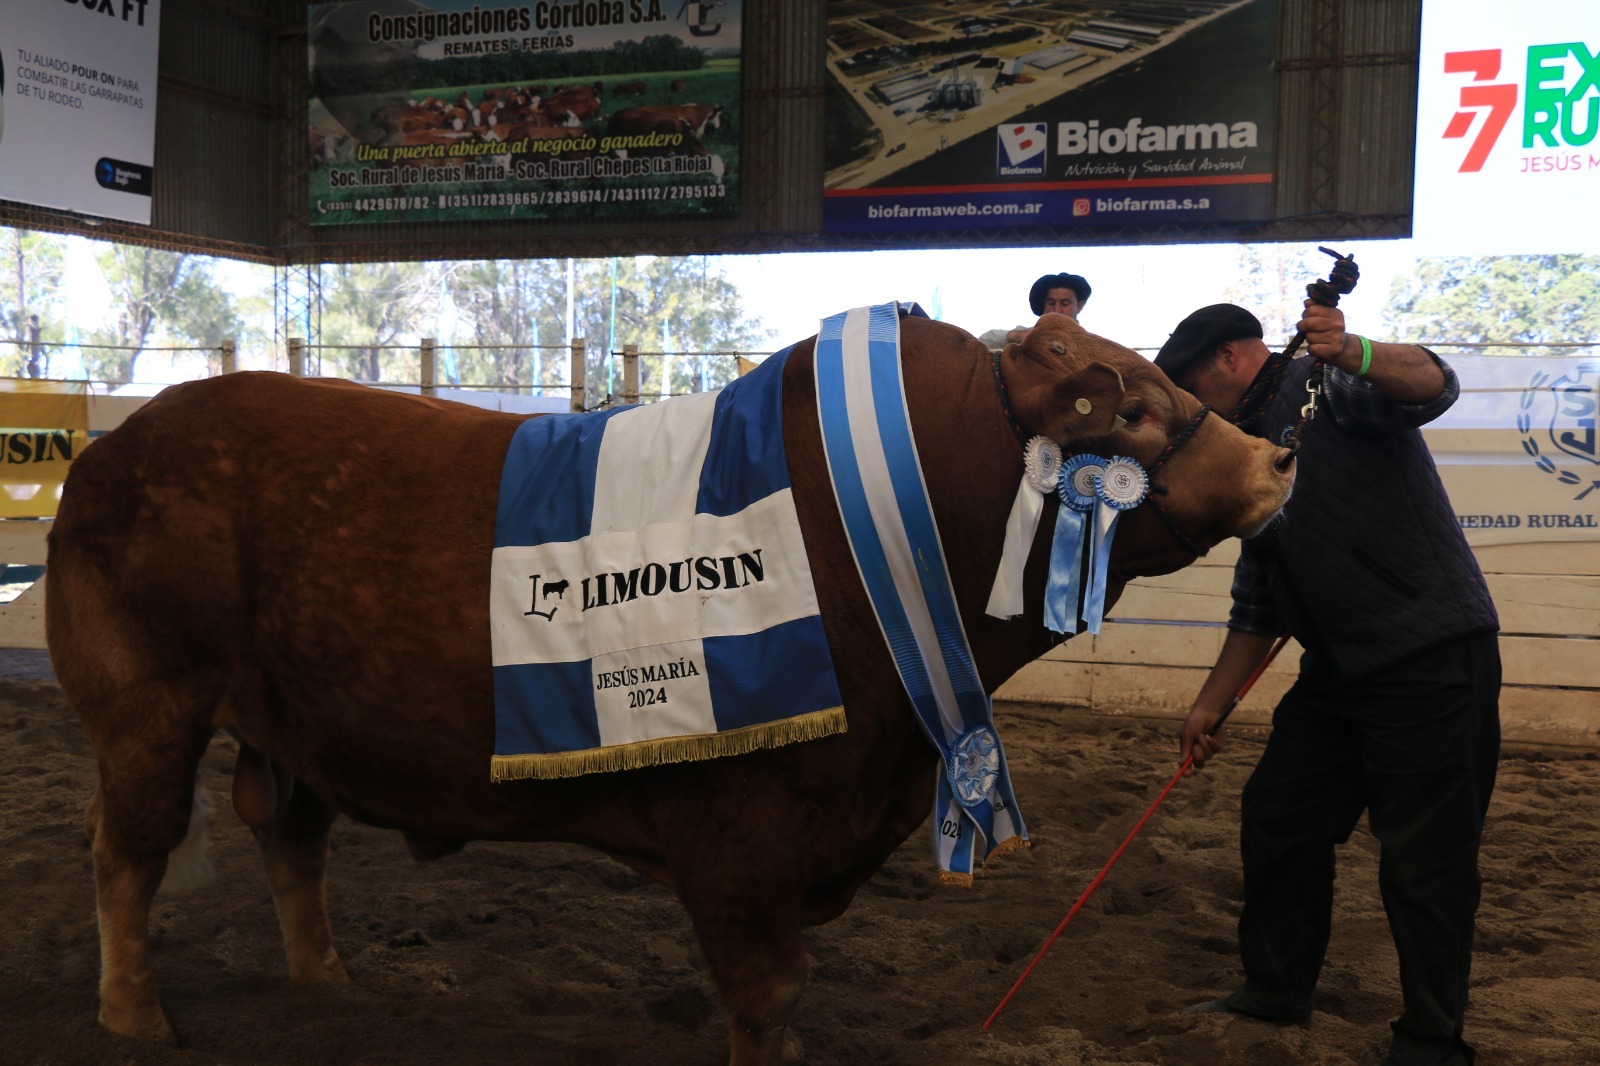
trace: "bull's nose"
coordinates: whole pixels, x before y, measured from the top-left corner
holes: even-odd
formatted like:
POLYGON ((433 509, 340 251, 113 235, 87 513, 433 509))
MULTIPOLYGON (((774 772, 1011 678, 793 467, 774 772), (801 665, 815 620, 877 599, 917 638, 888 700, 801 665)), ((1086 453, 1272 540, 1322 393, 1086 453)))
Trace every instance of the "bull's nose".
POLYGON ((1288 472, 1295 462, 1297 448, 1286 447, 1278 449, 1273 460, 1273 467, 1282 474, 1288 472))

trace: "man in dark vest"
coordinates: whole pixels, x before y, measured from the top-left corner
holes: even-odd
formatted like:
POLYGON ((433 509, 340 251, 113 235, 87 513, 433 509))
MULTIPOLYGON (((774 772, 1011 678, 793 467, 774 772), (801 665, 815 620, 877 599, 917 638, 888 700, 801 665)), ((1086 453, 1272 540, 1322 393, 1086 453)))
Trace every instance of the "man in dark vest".
POLYGON ((1364 810, 1381 848, 1379 882, 1399 958, 1404 1005, 1382 1066, 1459 1066, 1475 1059, 1462 1034, 1480 879, 1477 856, 1498 759, 1500 665, 1495 608, 1418 429, 1454 404, 1460 385, 1451 368, 1421 346, 1373 342, 1346 331, 1342 311, 1308 301, 1301 322, 1310 356, 1291 359, 1269 352, 1257 317, 1233 304, 1214 304, 1180 322, 1154 360, 1172 379, 1250 433, 1281 442, 1300 419, 1314 365, 1321 360, 1322 395, 1302 436, 1294 494, 1273 526, 1241 547, 1225 644, 1181 729, 1181 755, 1202 766, 1224 746, 1208 732, 1279 634, 1289 632, 1305 647, 1298 679, 1276 708, 1268 744, 1243 793, 1241 839, 1245 900, 1237 929, 1246 981, 1230 995, 1189 1009, 1292 1022, 1307 1019, 1330 936, 1336 845, 1346 841, 1364 810))

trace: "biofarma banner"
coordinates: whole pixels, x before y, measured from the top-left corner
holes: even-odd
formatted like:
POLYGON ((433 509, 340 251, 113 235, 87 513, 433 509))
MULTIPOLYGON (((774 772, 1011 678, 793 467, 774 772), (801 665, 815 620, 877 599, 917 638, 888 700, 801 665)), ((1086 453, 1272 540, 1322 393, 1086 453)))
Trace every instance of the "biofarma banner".
POLYGON ((1015 0, 902 8, 874 0, 829 0, 824 211, 824 229, 835 232, 1004 229, 1139 224, 1208 224, 1271 219, 1273 210, 1277 3, 1272 0, 1149 0, 1126 12, 1112 13, 1109 5, 1019 4, 1015 0))
POLYGON ((143 225, 150 222, 154 169, 155 116, 161 0, 8 0, 0 5, 0 198, 143 225))
POLYGON ((735 214, 738 203, 741 0, 540 0, 532 3, 462 0, 355 0, 309 8, 311 215, 313 224, 503 219, 623 218, 735 214))
POLYGON ((1592 254, 1600 237, 1600 139, 1600 8, 1591 0, 1548 0, 1512 5, 1486 0, 1428 0, 1423 4, 1412 234, 1425 255, 1592 254))

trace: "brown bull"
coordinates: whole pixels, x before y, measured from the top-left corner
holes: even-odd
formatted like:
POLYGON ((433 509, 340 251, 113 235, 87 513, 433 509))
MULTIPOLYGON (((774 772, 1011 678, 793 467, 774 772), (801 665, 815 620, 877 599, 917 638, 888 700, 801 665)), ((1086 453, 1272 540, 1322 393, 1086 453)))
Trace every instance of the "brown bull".
MULTIPOLYGON (((849 723, 846 733, 751 754, 569 779, 490 783, 494 736, 487 581, 502 460, 520 417, 335 382, 243 373, 171 387, 74 461, 49 547, 46 623, 53 664, 98 756, 100 785, 89 809, 102 948, 101 1023, 119 1033, 171 1040, 150 968, 147 923, 153 896, 190 822, 197 764, 218 728, 240 738, 233 805, 258 836, 295 979, 346 983, 324 901, 329 832, 337 813, 400 830, 418 857, 445 855, 473 839, 575 841, 594 847, 673 889, 685 906, 732 1023, 732 1062, 773 1063, 799 1050, 788 1025, 806 978, 801 928, 832 919, 929 813, 938 757, 919 729, 852 561, 821 452, 809 340, 797 346, 785 369, 783 431, 800 525, 849 723), (428 560, 429 589, 414 583, 419 559, 428 560)), ((908 318, 901 333, 909 411, 961 614, 986 688, 991 690, 1053 643, 1040 618, 1053 503, 1027 566, 1025 615, 1005 622, 983 613, 1023 459, 982 344, 950 325, 908 318)), ((1028 431, 1152 465, 1199 406, 1141 357, 1052 314, 1003 355, 1002 377, 1013 415, 1028 431)), ((1210 416, 1161 469, 1166 521, 1198 548, 1259 528, 1285 501, 1294 473, 1289 455, 1210 416)), ((1123 516, 1113 556, 1119 579, 1181 567, 1194 558, 1156 514, 1143 506, 1123 516)))

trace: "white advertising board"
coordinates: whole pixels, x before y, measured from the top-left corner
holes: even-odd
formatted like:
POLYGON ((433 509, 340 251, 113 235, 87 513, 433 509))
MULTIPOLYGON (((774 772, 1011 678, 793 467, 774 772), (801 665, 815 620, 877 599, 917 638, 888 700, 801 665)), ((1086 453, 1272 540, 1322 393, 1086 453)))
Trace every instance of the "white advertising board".
POLYGON ((0 199, 69 210, 122 221, 149 224, 151 212, 160 0, 5 0, 0 3, 0 199))
POLYGON ((1424 0, 1420 54, 1413 229, 1421 255, 1472 255, 1593 253, 1600 244, 1600 106, 1600 5, 1593 0, 1530 0, 1512 5, 1499 0, 1424 0))

